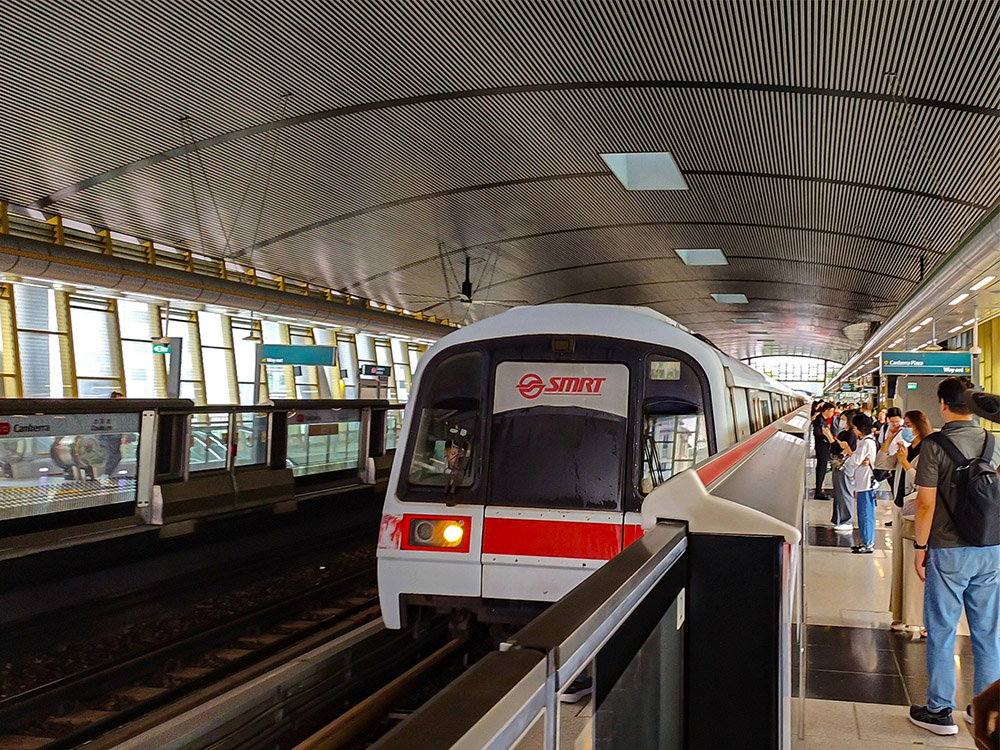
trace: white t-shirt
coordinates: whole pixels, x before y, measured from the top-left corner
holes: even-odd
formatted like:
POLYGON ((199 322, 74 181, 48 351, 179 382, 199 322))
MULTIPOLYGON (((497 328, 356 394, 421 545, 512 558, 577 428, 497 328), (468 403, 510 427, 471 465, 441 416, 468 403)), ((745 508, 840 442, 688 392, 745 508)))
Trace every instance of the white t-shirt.
POLYGON ((854 487, 856 492, 865 491, 873 487, 873 467, 876 456, 876 440, 871 435, 862 439, 858 440, 857 447, 846 463, 846 470, 854 477, 854 487), (863 462, 868 458, 868 464, 863 462))

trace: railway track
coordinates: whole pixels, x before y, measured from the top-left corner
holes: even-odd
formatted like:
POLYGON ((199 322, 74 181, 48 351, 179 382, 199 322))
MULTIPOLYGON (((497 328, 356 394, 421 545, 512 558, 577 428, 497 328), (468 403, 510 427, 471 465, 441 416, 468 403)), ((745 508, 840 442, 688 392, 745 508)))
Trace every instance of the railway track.
POLYGON ((317 636, 335 637, 379 617, 374 585, 375 566, 367 563, 332 580, 276 601, 215 626, 134 654, 85 670, 0 701, 0 747, 9 750, 55 750, 75 747, 209 686, 317 636))

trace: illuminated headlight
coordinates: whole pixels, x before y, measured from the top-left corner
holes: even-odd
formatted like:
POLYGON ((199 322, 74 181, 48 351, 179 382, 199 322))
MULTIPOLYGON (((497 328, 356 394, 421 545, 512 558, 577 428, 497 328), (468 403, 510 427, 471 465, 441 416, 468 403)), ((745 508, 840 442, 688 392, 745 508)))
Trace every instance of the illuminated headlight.
POLYGON ((444 528, 442 534, 445 541, 450 544, 458 544, 461 540, 464 534, 463 526, 456 522, 452 522, 447 524, 444 528))
POLYGON ((408 548, 449 549, 458 551, 467 550, 466 537, 467 518, 456 518, 410 517, 408 528, 408 548))

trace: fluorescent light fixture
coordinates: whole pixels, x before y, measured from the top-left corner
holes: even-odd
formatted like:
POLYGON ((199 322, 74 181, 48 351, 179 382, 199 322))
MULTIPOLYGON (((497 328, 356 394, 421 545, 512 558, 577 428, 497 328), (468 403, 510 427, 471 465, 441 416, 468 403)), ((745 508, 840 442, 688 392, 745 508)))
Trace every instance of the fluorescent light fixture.
POLYGON ((910 333, 914 333, 918 332, 921 329, 922 325, 918 325, 910 329, 910 333))
POLYGON ((896 339, 894 343, 894 344, 898 344, 903 342, 905 338, 901 337, 897 339, 896 339))
POLYGON ((733 318, 732 322, 736 324, 747 325, 761 324, 762 320, 758 318, 749 318, 745 317, 743 318, 733 318))
POLYGON ((915 348, 915 351, 918 351, 922 349, 927 345, 925 344, 921 344, 915 348))
POLYGON ((613 173, 627 190, 687 190, 688 187, 670 152, 658 153, 635 153, 601 154, 603 159, 613 173))
POLYGON ((971 325, 976 322, 976 318, 971 318, 961 324, 964 326, 968 326, 971 325))
POLYGON ((748 299, 743 293, 714 293, 710 295, 717 303, 724 304, 748 304, 748 299))
POLYGON ((950 329, 949 328, 949 333, 955 333, 961 330, 963 326, 962 325, 958 325, 954 327, 950 329))
POLYGON ((970 296, 969 293, 962 293, 952 300, 948 304, 952 306, 960 304, 962 302, 970 296))
POLYGON ((728 265, 728 262, 721 249, 676 249, 675 251, 680 258, 686 265, 693 266, 705 266, 728 265))
POLYGON ((890 343, 887 348, 890 348, 888 349, 894 348, 897 344, 899 342, 892 342, 894 343, 890 343))
POLYGON ((921 327, 922 326, 926 325, 929 323, 934 319, 931 315, 920 322, 921 327))
POLYGON ((993 281, 996 277, 991 275, 985 277, 970 288, 971 291, 977 291, 981 289, 993 281))

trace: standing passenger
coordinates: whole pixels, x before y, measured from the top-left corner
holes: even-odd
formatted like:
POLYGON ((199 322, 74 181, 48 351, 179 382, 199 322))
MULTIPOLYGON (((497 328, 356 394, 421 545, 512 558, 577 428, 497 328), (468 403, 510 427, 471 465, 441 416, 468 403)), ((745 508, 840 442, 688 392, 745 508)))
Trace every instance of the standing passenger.
POLYGON ((876 457, 876 442, 872 432, 872 419, 863 413, 854 417, 853 424, 858 440, 856 449, 851 452, 846 467, 853 477, 861 544, 851 547, 854 554, 871 554, 874 550, 875 496, 872 467, 876 457))
POLYGON ((891 437, 881 450, 891 449, 890 442, 897 446, 895 454, 898 458, 901 470, 896 474, 893 513, 893 561, 890 609, 893 614, 892 630, 919 629, 922 636, 926 637, 926 630, 922 629, 923 583, 917 576, 910 559, 914 533, 914 520, 916 501, 916 489, 915 480, 922 441, 934 431, 924 412, 913 410, 905 413, 903 427, 898 436, 891 437))
POLYGON ((834 500, 831 522, 836 531, 849 531, 853 529, 853 510, 854 506, 853 477, 846 470, 845 465, 849 455, 841 445, 841 441, 846 442, 852 452, 856 448, 857 439, 852 427, 845 426, 849 425, 854 415, 854 411, 845 411, 842 416, 841 430, 831 442, 831 463, 833 479, 834 500))
POLYGON ((826 437, 829 433, 828 421, 832 419, 834 408, 832 404, 824 404, 822 408, 813 419, 813 435, 815 444, 816 462, 815 485, 814 498, 820 500, 829 500, 832 498, 822 491, 830 457, 830 440, 826 437))
MULTIPOLYGON (((1000 677, 1000 538, 965 540, 959 532, 953 516, 957 503, 970 502, 970 496, 962 492, 956 480, 958 463, 948 455, 953 447, 965 458, 982 456, 993 437, 976 424, 965 400, 965 391, 974 387, 967 377, 948 377, 939 384, 937 394, 944 425, 940 431, 924 441, 916 476, 917 492, 915 525, 914 564, 918 575, 925 580, 924 623, 928 633, 926 658, 928 673, 927 705, 910 707, 910 722, 938 735, 953 735, 959 732, 952 717, 956 685, 954 649, 957 626, 964 606, 968 621, 974 659, 974 695, 979 695, 1000 677)), ((1000 456, 994 441, 990 462, 995 468, 1000 456)), ((973 721, 968 706, 965 719, 973 721)))

